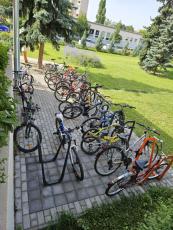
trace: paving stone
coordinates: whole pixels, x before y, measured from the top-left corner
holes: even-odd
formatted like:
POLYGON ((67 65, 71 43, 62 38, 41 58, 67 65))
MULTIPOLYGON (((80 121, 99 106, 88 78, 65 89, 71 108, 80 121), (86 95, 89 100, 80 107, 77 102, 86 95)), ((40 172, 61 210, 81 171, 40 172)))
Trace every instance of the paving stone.
POLYGON ((64 190, 62 184, 56 184, 58 185, 54 185, 52 188, 53 190, 53 194, 55 195, 64 193, 64 190))
POLYGON ((88 189, 87 187, 87 192, 89 197, 92 197, 97 195, 96 189, 93 187, 89 187, 88 189))
POLYGON ((24 202, 28 202, 28 194, 25 190, 25 192, 22 192, 22 201, 24 202))
POLYGON ((79 202, 77 201, 78 202, 74 202, 74 203, 76 210, 76 211, 78 214, 82 212, 82 209, 79 202))
POLYGON ((99 195, 106 193, 105 192, 105 185, 101 184, 102 185, 98 185, 96 186, 96 190, 98 194, 99 195))
POLYGON ((22 205, 21 204, 22 202, 20 198, 16 199, 15 200, 15 209, 18 210, 22 209, 22 205))
POLYGON ((30 228, 30 221, 29 214, 25 215, 23 217, 23 225, 24 229, 26 229, 30 228))
POLYGON ((86 201, 85 202, 87 206, 87 208, 92 208, 92 204, 89 198, 84 200, 86 201))
POLYGON ((37 212, 38 224, 40 225, 44 224, 45 221, 43 211, 39 211, 41 212, 37 212))
POLYGON ((26 173, 22 173, 21 176, 22 181, 26 181, 26 173))
POLYGON ((29 181, 28 184, 28 190, 38 189, 39 187, 39 182, 36 180, 31 180, 33 181, 29 181))
POLYGON ((77 200, 76 192, 74 191, 70 191, 72 192, 66 192, 66 195, 68 203, 73 202, 77 200))
POLYGON ((46 209, 48 210, 44 210, 44 216, 50 216, 51 214, 50 209, 46 209))
POLYGON ((21 180, 18 178, 16 178, 15 181, 15 188, 20 188, 21 186, 21 180))
POLYGON ((31 227, 33 227, 38 226, 38 222, 37 219, 33 219, 35 220, 31 220, 31 227))
POLYGON ((80 200, 88 198, 88 196, 87 189, 83 188, 82 189, 78 189, 77 191, 77 195, 79 201, 80 200))
POLYGON ((67 182, 63 184, 64 191, 63 189, 64 192, 69 192, 74 190, 74 187, 72 182, 67 182))
POLYGON ((22 191, 27 191, 27 183, 26 182, 22 182, 22 191))
POLYGON ((46 197, 42 200, 43 208, 44 209, 48 209, 54 207, 55 205, 53 197, 52 196, 50 197, 46 197))
POLYGON ((68 204, 66 204, 62 206, 63 211, 68 212, 69 210, 68 204))
POLYGON ((23 215, 28 214, 29 214, 29 206, 28 202, 24 202, 26 203, 22 203, 22 205, 23 215))
POLYGON ((47 216, 46 215, 45 220, 46 223, 51 222, 52 219, 51 216, 47 216))
POLYGON ((15 216, 16 224, 21 224, 22 222, 22 211, 20 210, 21 211, 16 211, 15 216))
POLYGON ((67 200, 65 194, 59 194, 55 196, 55 205, 58 206, 62 205, 67 204, 67 200))
POLYGON ((42 188, 42 193, 43 197, 47 197, 52 196, 52 188, 50 187, 46 187, 42 188))
POLYGON ((56 208, 51 208, 50 211, 52 218, 53 219, 55 219, 57 215, 57 211, 56 208))
POLYGON ((37 212, 41 211, 43 208, 41 200, 33 200, 35 201, 30 201, 29 205, 30 211, 30 213, 37 212))
POLYGON ((39 200, 41 196, 40 191, 41 190, 32 190, 34 191, 29 191, 28 195, 29 199, 29 201, 35 200, 39 200))

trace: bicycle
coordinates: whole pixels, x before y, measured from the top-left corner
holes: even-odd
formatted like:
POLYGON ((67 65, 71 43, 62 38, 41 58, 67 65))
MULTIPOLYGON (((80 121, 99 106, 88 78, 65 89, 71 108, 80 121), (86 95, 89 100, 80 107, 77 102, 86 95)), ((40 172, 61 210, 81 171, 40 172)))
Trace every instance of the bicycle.
POLYGON ((113 196, 119 193, 125 189, 132 186, 136 184, 138 185, 142 185, 145 181, 153 179, 157 179, 160 180, 162 179, 173 164, 173 156, 171 155, 166 156, 166 155, 162 153, 159 157, 160 158, 156 159, 150 164, 146 166, 147 161, 143 160, 136 160, 132 161, 131 166, 127 171, 127 172, 119 176, 109 183, 104 193, 108 196, 113 196))
POLYGON ((67 162, 69 157, 70 159, 70 160, 74 174, 77 180, 82 181, 84 178, 84 172, 83 167, 77 152, 76 147, 76 140, 74 139, 73 138, 71 134, 75 129, 78 129, 78 127, 77 127, 73 129, 64 130, 60 139, 61 141, 59 146, 55 155, 52 159, 48 160, 43 160, 42 150, 41 147, 40 140, 41 139, 37 138, 38 152, 39 157, 39 161, 41 164, 42 173, 43 181, 44 186, 53 185, 59 183, 63 180, 66 168, 67 168, 67 162), (65 157, 63 167, 60 176, 56 181, 48 182, 46 178, 44 164, 51 162, 54 162, 57 158, 60 152, 60 151, 65 144, 67 144, 68 145, 66 155, 65 157), (72 143, 73 140, 73 145, 72 143))
POLYGON ((42 139, 42 136, 40 131, 38 127, 33 123, 34 119, 33 116, 37 110, 38 111, 40 109, 37 104, 35 105, 33 104, 31 100, 27 102, 27 106, 22 114, 24 119, 21 125, 16 127, 14 131, 14 140, 18 149, 23 152, 26 153, 32 152, 36 150, 38 148, 37 141, 37 136, 38 136, 41 143, 42 139))
POLYGON ((145 128, 144 133, 144 134, 139 137, 133 144, 130 144, 130 139, 128 138, 127 140, 127 135, 125 134, 119 134, 122 144, 122 146, 118 145, 114 146, 111 146, 107 149, 100 152, 96 155, 96 157, 94 165, 95 170, 99 175, 106 176, 111 174, 121 168, 119 167, 123 165, 127 168, 130 156, 132 156, 137 160, 142 158, 143 157, 147 159, 148 164, 152 164, 150 163, 157 157, 158 153, 158 149, 157 138, 153 136, 147 135, 148 132, 152 132, 155 134, 159 135, 161 134, 157 131, 152 129, 151 128, 139 123, 135 123, 145 128))

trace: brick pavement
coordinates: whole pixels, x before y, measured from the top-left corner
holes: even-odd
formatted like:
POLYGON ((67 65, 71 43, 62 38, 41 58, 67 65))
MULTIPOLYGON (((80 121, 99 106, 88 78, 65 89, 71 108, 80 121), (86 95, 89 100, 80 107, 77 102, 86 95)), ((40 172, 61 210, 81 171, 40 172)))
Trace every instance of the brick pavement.
MULTIPOLYGON (((121 195, 118 195, 112 198, 107 197, 104 193, 107 184, 115 175, 104 177, 97 175, 94 169, 94 162, 95 156, 89 156, 83 153, 78 146, 78 152, 84 168, 84 180, 80 182, 76 180, 72 170, 70 162, 68 162, 67 167, 63 181, 59 184, 43 187, 41 168, 40 164, 38 162, 38 156, 37 151, 27 154, 19 153, 16 149, 15 166, 15 221, 16 225, 22 225, 24 229, 39 229, 58 217, 62 211, 68 211, 78 215, 88 208, 98 205, 104 202, 110 202, 115 199, 120 199, 121 195)), ((40 128, 43 137, 42 148, 44 157, 49 157, 56 153, 59 143, 57 137, 53 133, 55 130, 55 114, 58 110, 58 103, 54 97, 53 92, 49 90, 44 82, 43 75, 38 72, 33 72, 35 79, 34 101, 42 108, 36 116, 35 124, 40 128)), ((126 196, 134 195, 145 192, 148 186, 166 186, 173 187, 173 173, 171 170, 168 175, 160 182, 156 181, 152 181, 146 184, 142 187, 138 185, 123 191, 122 195, 126 196)), ((56 180, 60 174, 64 160, 65 152, 62 152, 58 157, 57 161, 46 164, 46 177, 51 180, 56 180)), ((75 120, 65 120, 65 126, 72 128, 82 123, 83 118, 78 118, 75 120)), ((75 134, 79 144, 81 135, 79 130, 75 134)))

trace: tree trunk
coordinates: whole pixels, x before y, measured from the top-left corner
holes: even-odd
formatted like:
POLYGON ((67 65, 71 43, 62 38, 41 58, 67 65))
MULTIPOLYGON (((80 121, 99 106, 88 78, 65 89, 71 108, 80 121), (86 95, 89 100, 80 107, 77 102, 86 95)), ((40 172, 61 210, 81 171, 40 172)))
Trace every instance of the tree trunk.
POLYGON ((44 47, 44 43, 40 43, 39 50, 38 63, 38 68, 41 69, 43 65, 43 61, 44 47))

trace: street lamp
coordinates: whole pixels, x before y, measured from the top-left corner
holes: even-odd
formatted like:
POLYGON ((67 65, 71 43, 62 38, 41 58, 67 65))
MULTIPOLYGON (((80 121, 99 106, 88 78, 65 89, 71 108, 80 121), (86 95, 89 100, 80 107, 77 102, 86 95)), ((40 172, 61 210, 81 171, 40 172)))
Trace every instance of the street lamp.
POLYGON ((17 82, 18 72, 16 72, 20 70, 20 49, 19 32, 19 0, 13 0, 13 36, 14 52, 14 81, 15 87, 17 82))

